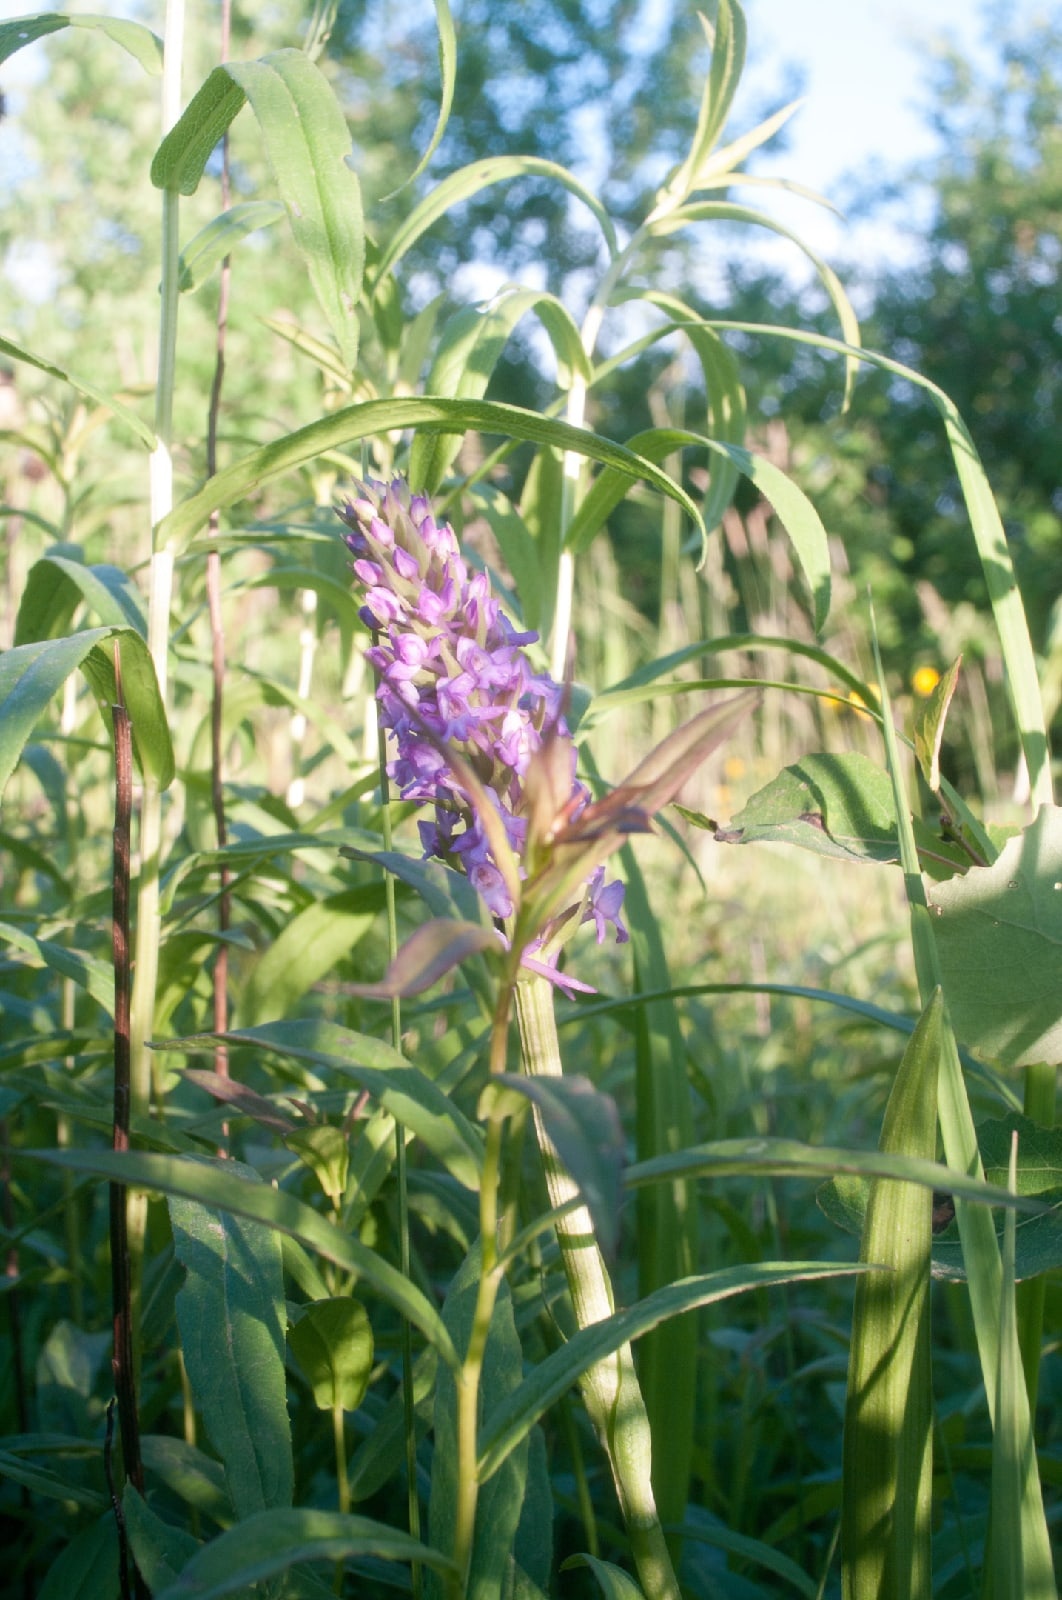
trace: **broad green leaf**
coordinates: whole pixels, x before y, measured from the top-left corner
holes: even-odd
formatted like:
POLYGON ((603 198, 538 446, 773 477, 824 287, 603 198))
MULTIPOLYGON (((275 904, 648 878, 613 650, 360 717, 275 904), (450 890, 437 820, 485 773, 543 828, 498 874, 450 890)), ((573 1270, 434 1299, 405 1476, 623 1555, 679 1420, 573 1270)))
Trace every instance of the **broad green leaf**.
MULTIPOLYGON (((498 1600, 512 1551, 526 1485, 528 1450, 526 1438, 488 1479, 484 1474, 476 1509, 476 1521, 466 1594, 469 1600, 498 1600)), ((458 1391, 456 1377, 445 1369, 438 1374, 434 1410, 434 1442, 429 1520, 430 1536, 435 1547, 451 1548, 458 1504, 458 1391)), ((479 1396, 481 1416, 485 1408, 507 1401, 520 1391, 523 1379, 523 1358, 507 1282, 503 1278, 494 1306, 483 1358, 479 1396)), ((466 1257, 451 1282, 443 1308, 443 1318, 459 1353, 467 1352, 476 1320, 481 1264, 478 1242, 466 1257)))
POLYGON ((435 185, 399 228, 383 252, 375 271, 373 290, 426 231, 451 208, 494 184, 527 176, 552 178, 585 204, 600 225, 610 256, 616 255, 617 245, 614 228, 608 213, 591 191, 563 167, 544 159, 527 156, 488 157, 467 165, 435 185))
POLYGON ((146 618, 141 596, 126 574, 116 567, 102 564, 90 565, 53 552, 44 556, 29 569, 16 620, 14 644, 18 646, 67 634, 78 606, 84 603, 102 624, 118 627, 132 627, 146 638, 146 618))
POLYGON ((74 1171, 87 1172, 132 1188, 181 1196, 266 1224, 293 1237, 357 1277, 417 1326, 448 1363, 457 1362, 451 1340, 429 1299, 380 1256, 291 1195, 262 1183, 251 1183, 234 1172, 230 1161, 207 1164, 200 1160, 147 1153, 81 1149, 24 1151, 23 1156, 74 1171))
POLYGON ((363 1306, 348 1295, 318 1301, 302 1308, 302 1315, 288 1327, 288 1343, 313 1391, 315 1402, 320 1409, 330 1411, 336 1407, 353 1412, 361 1403, 367 1389, 373 1362, 373 1336, 370 1322, 363 1306))
POLYGON ((315 983, 322 979, 371 931, 383 906, 383 885, 369 885, 345 890, 313 901, 287 923, 278 936, 263 952, 251 970, 236 1006, 239 1024, 253 1025, 290 1015, 315 983))
POLYGON ((152 1593, 173 1583, 176 1576, 200 1548, 200 1542, 191 1534, 158 1516, 148 1505, 132 1484, 127 1481, 122 1498, 122 1512, 132 1555, 138 1571, 152 1593))
POLYGON ((973 1050, 1008 1068, 1062 1060, 1062 809, 1044 806, 1030 826, 1006 843, 992 866, 971 868, 965 875, 933 886, 929 895, 931 918, 949 1011, 959 1039, 973 1050))
POLYGON ((114 1003, 113 975, 111 966, 75 948, 70 948, 54 941, 40 939, 19 925, 0 922, 0 941, 12 947, 28 957, 30 966, 44 966, 84 989, 109 1015, 113 1015, 114 1003))
POLYGON ((533 1368, 514 1395, 490 1412, 480 1435, 478 1473, 480 1481, 486 1481, 527 1434, 539 1417, 578 1381, 585 1371, 669 1318, 748 1290, 784 1283, 845 1276, 865 1269, 812 1262, 799 1262, 787 1264, 759 1263, 725 1270, 672 1283, 625 1310, 578 1330, 568 1341, 533 1368))
POLYGON ((221 1464, 192 1444, 173 1436, 146 1434, 141 1437, 141 1453, 146 1471, 187 1505, 224 1527, 232 1519, 232 1509, 225 1489, 224 1472, 221 1464))
POLYGON ((341 1074, 368 1091, 380 1105, 427 1145, 466 1187, 479 1189, 481 1161, 481 1134, 434 1081, 385 1044, 317 1019, 278 1021, 253 1028, 231 1030, 223 1036, 207 1035, 168 1044, 168 1049, 215 1042, 220 1037, 230 1043, 274 1051, 314 1065, 330 1076, 341 1074))
MULTIPOLYGON (((842 1578, 845 1600, 861 1600, 864 1595, 887 1594, 899 1600, 930 1600, 932 1585, 930 1526, 932 1502, 932 1378, 928 1295, 932 1233, 932 1194, 920 1186, 878 1181, 873 1184, 860 1250, 860 1261, 885 1267, 887 1272, 857 1281, 850 1345, 842 1481, 842 1578)), ((942 1043, 943 998, 938 988, 927 1006, 905 1052, 887 1104, 880 1143, 882 1151, 933 1159, 937 1133, 936 1090, 942 1043)))
POLYGON ((113 1509, 109 1506, 99 1519, 66 1541, 36 1592, 36 1600, 114 1600, 119 1591, 119 1546, 113 1509))
POLYGON ((941 786, 940 752, 945 722, 957 684, 962 658, 961 655, 937 682, 917 720, 914 731, 914 748, 924 778, 932 793, 938 794, 941 786))
MULTIPOLYGON (((175 1251, 187 1277, 175 1300, 184 1361, 195 1400, 210 1438, 224 1465, 227 1485, 238 1519, 269 1508, 290 1506, 293 1494, 294 1476, 284 1368, 285 1307, 279 1237, 265 1225, 214 1207, 174 1196, 168 1201, 175 1251)), ((258 1181, 252 1169, 236 1164, 232 1171, 247 1183, 258 1181)))
POLYGON ((623 1570, 611 1563, 589 1554, 581 1553, 566 1559, 560 1570, 565 1571, 582 1566, 588 1567, 593 1573, 606 1600, 646 1600, 643 1592, 636 1582, 623 1570))
POLYGON ((408 428, 449 432, 477 429, 572 451, 616 468, 632 479, 641 478, 677 502, 701 529, 701 516, 687 493, 651 461, 593 433, 514 406, 492 402, 411 396, 365 402, 340 410, 259 449, 215 475, 196 494, 182 502, 160 522, 157 532, 160 545, 179 550, 205 529, 212 512, 233 504, 273 477, 355 441, 392 430, 408 428))
POLYGON ((0 63, 25 45, 68 26, 101 32, 125 50, 151 75, 158 76, 162 70, 163 50, 162 41, 152 31, 137 22, 100 15, 69 15, 61 13, 38 13, 15 18, 0 24, 0 63))
POLYGON ((68 384, 77 392, 109 411, 127 426, 146 449, 153 450, 156 442, 153 430, 126 405, 87 381, 44 359, 6 337, 0 335, 0 355, 31 365, 41 371, 68 384))
POLYGON ((365 251, 359 183, 347 160, 353 151, 346 123, 327 79, 302 51, 288 48, 254 61, 234 62, 215 68, 163 140, 152 163, 151 178, 157 187, 187 194, 195 192, 213 148, 248 99, 252 105, 296 243, 304 259, 310 280, 348 371, 356 366, 358 337, 357 304, 360 297, 365 251))
POLYGON ((303 1562, 342 1562, 349 1558, 376 1558, 387 1561, 418 1562, 442 1571, 452 1570, 447 1558, 400 1531, 366 1517, 306 1508, 294 1509, 280 1508, 251 1516, 201 1549, 169 1587, 156 1592, 155 1600, 213 1600, 278 1575, 303 1562))
POLYGON ((82 667, 104 709, 115 701, 113 661, 116 644, 120 648, 124 697, 133 726, 136 753, 146 771, 162 789, 173 780, 174 762, 169 730, 152 663, 143 638, 133 628, 112 626, 83 631, 63 638, 21 645, 0 654, 0 791, 5 786, 37 722, 72 671, 82 667))
POLYGON ((280 220, 285 214, 283 203, 275 201, 253 201, 236 205, 221 213, 196 234, 181 252, 178 267, 178 288, 180 292, 192 293, 209 279, 215 267, 223 261, 243 238, 280 220))
POLYGON ((514 1094, 531 1102, 562 1164, 578 1188, 592 1216, 597 1238, 605 1257, 614 1257, 618 1241, 619 1206, 625 1137, 613 1097, 596 1090, 588 1078, 573 1074, 555 1078, 522 1076, 504 1073, 493 1075, 481 1094, 479 1113, 484 1118, 505 1095, 514 1094))
POLYGON ((888 774, 860 753, 812 754, 789 766, 754 795, 726 827, 717 831, 716 838, 726 843, 781 842, 796 844, 824 855, 859 861, 896 861, 898 849, 892 787, 888 774))
MULTIPOLYGON (((506 286, 485 304, 462 307, 443 326, 436 355, 423 387, 432 396, 481 400, 514 328, 528 311, 535 311, 552 342, 558 360, 558 384, 563 390, 569 388, 576 373, 588 380, 590 372, 577 327, 562 303, 547 292, 506 286)), ((410 454, 409 479, 412 488, 434 495, 459 451, 461 435, 421 434, 414 439, 410 454)))

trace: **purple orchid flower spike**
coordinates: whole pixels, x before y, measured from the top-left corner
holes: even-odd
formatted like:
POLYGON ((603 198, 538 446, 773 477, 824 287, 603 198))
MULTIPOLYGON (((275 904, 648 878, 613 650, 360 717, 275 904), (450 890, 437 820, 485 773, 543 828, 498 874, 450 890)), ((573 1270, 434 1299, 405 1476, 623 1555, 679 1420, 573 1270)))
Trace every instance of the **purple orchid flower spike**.
MULTIPOLYGON (((418 823, 423 851, 465 872, 493 917, 504 921, 516 915, 526 875, 530 812, 529 774, 548 758, 557 810, 574 817, 591 802, 589 790, 575 778, 576 753, 562 710, 563 690, 548 674, 534 672, 525 648, 539 636, 517 630, 492 594, 487 575, 470 571, 450 525, 435 520, 429 501, 398 479, 388 484, 365 482, 341 512, 356 579, 365 593, 360 615, 376 636, 367 656, 375 671, 380 722, 392 735, 394 753, 387 770, 403 799, 430 803, 434 816, 418 823)), ((619 943, 628 939, 621 918, 623 885, 589 869, 594 881, 580 920, 593 922, 600 942, 613 930, 619 943)))
POLYGON ((564 714, 564 690, 548 674, 533 671, 526 649, 539 635, 517 630, 492 595, 487 575, 469 571, 450 525, 437 522, 428 499, 397 479, 388 484, 367 481, 341 511, 356 578, 365 593, 360 615, 375 637, 367 656, 375 671, 380 722, 391 734, 394 752, 387 769, 402 798, 431 804, 433 816, 418 823, 423 850, 465 873, 523 964, 567 988, 586 988, 555 969, 560 948, 579 925, 593 923, 598 942, 629 939, 622 920, 623 883, 606 878, 604 862, 630 833, 649 830, 651 816, 675 795, 689 774, 748 711, 757 698, 749 693, 702 713, 663 742, 610 796, 596 803, 576 776, 576 751, 564 714))

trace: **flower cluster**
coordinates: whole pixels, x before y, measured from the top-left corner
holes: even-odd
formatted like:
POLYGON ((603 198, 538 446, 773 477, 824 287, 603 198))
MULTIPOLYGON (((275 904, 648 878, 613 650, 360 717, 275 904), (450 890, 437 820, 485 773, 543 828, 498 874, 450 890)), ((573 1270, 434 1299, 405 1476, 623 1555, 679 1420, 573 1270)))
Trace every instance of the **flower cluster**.
MULTIPOLYGON (((398 479, 388 485, 367 481, 342 511, 355 575, 365 594, 360 616, 376 635, 367 656, 376 673, 379 713, 397 748, 387 770, 403 799, 431 803, 435 816, 418 824, 424 851, 463 869, 493 915, 506 919, 515 907, 481 818, 455 769, 454 755, 469 767, 499 817, 516 859, 527 856, 528 810, 525 783, 531 763, 547 742, 564 747, 571 779, 563 816, 570 822, 590 803, 589 790, 575 778, 576 752, 563 717, 561 687, 547 674, 534 672, 524 649, 538 634, 518 632, 500 608, 485 574, 469 571, 450 525, 436 522, 429 500, 398 479)), ((586 885, 582 920, 594 922, 600 943, 611 923, 620 942, 628 937, 620 919, 623 884, 605 881, 604 866, 597 866, 586 885)))

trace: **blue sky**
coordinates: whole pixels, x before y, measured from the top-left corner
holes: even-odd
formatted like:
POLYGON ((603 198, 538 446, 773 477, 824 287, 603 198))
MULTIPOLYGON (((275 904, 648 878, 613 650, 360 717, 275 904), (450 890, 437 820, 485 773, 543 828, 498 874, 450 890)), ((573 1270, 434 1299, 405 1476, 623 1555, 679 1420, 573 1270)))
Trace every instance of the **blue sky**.
MULTIPOLYGON (((988 60, 982 5, 974 0, 757 0, 746 0, 749 42, 745 88, 767 93, 779 85, 785 65, 802 68, 806 101, 789 124, 789 147, 784 153, 761 162, 760 171, 789 176, 844 206, 852 176, 870 176, 875 169, 894 173, 933 152, 933 140, 923 115, 928 96, 926 80, 932 58, 946 40, 953 40, 966 55, 988 60)), ((819 254, 870 262, 877 253, 905 248, 883 223, 852 226, 810 205, 757 192, 755 201, 800 234, 819 254)), ((1031 18, 1043 10, 1047 0, 1014 0, 1012 12, 1031 18)), ((779 265, 795 260, 790 246, 777 245, 764 250, 779 265)))

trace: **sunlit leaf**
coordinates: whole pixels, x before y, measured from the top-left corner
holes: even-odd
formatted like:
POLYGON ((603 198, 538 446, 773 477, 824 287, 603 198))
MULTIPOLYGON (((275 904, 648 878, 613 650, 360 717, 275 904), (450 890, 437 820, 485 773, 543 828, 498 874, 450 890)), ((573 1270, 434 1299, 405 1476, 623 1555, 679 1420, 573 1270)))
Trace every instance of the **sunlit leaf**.
POLYGON ((276 223, 285 215, 285 208, 280 202, 267 200, 241 203, 223 212, 198 232, 180 254, 178 272, 178 287, 181 292, 193 292, 209 279, 215 267, 223 261, 241 241, 252 233, 276 223))
POLYGON ((373 1365, 373 1336, 370 1322, 363 1306, 350 1296, 338 1296, 315 1302, 303 1308, 301 1316, 288 1327, 288 1343, 312 1389, 317 1406, 324 1411, 339 1407, 347 1411, 355 1411, 365 1395, 373 1365))
POLYGON ((153 430, 122 402, 109 395, 82 377, 71 373, 16 343, 8 337, 0 336, 0 354, 14 361, 25 363, 69 385, 77 392, 105 408, 128 427, 147 450, 155 449, 156 440, 153 430))

